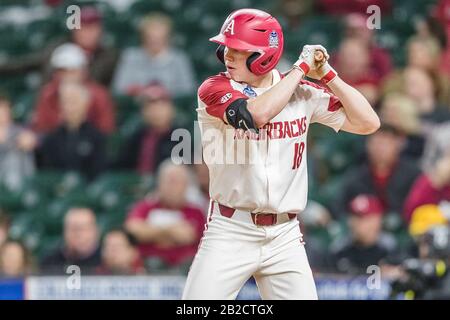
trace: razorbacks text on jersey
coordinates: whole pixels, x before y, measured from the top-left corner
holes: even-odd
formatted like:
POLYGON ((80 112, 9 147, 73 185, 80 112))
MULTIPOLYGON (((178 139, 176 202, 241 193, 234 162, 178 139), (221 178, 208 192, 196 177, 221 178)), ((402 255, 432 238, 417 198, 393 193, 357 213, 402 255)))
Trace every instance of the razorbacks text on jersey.
MULTIPOLYGON (((227 73, 221 73, 205 80, 198 90, 198 120, 202 137, 203 155, 210 172, 210 195, 212 199, 226 206, 255 213, 261 212, 272 213, 301 212, 306 205, 308 184, 306 159, 307 155, 306 137, 311 123, 321 123, 339 131, 345 120, 346 116, 339 99, 328 90, 314 83, 302 80, 286 107, 257 133, 250 131, 236 130, 224 121, 224 113, 229 105, 237 99, 247 99, 263 93, 270 88, 251 88, 246 84, 233 81, 227 73)), ((273 76, 272 86, 279 82, 283 76, 276 70, 272 70, 273 76)))

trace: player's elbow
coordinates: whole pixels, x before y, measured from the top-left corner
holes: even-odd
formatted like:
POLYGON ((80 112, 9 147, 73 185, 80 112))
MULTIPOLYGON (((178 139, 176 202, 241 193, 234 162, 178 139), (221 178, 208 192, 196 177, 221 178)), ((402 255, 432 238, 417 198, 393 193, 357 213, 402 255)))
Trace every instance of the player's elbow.
POLYGON ((368 102, 367 102, 364 115, 359 117, 358 121, 357 122, 356 120, 359 133, 360 134, 365 135, 369 135, 374 133, 380 128, 381 124, 380 118, 370 105, 368 102))
POLYGON ((252 115, 256 127, 259 128, 263 127, 263 126, 271 120, 269 116, 269 115, 264 114, 260 114, 256 113, 258 114, 252 115))
POLYGON ((379 119, 378 115, 374 114, 374 115, 370 120, 367 125, 368 134, 372 134, 374 133, 380 128, 381 124, 380 117, 379 119))
POLYGON ((380 128, 381 124, 379 117, 376 114, 375 116, 369 119, 368 119, 361 124, 360 134, 367 135, 373 134, 374 133, 380 128))
POLYGON ((271 120, 271 116, 269 111, 263 111, 267 109, 265 108, 259 107, 249 103, 247 107, 247 108, 250 113, 256 127, 259 128, 263 127, 263 126, 271 120))

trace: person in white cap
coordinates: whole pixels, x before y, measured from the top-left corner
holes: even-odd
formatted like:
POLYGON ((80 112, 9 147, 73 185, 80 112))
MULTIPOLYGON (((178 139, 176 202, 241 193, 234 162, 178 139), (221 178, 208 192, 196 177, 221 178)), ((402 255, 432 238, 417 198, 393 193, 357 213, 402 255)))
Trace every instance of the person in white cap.
POLYGON ((82 49, 78 46, 74 44, 70 43, 66 43, 56 48, 52 54, 50 61, 51 66, 55 69, 67 69, 76 70, 85 67, 87 64, 87 60, 85 54, 82 49))
POLYGON ((103 133, 108 134, 112 132, 115 126, 114 111, 114 105, 107 88, 96 82, 90 78, 87 70, 88 64, 88 60, 82 48, 72 43, 66 43, 56 48, 52 54, 50 61, 53 71, 52 79, 43 87, 39 95, 32 121, 33 128, 40 133, 45 134, 53 130, 61 124, 61 111, 58 93, 58 89, 61 83, 69 81, 81 83, 88 88, 91 98, 91 102, 88 113, 88 121, 103 133))

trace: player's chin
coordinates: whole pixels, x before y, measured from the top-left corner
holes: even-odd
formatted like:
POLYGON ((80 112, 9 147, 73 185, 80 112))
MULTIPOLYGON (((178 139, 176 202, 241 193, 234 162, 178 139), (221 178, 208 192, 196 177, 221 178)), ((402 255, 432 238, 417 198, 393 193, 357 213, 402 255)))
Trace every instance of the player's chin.
POLYGON ((229 73, 231 78, 235 81, 240 82, 245 81, 245 76, 242 75, 238 70, 234 69, 229 69, 228 72, 229 73))

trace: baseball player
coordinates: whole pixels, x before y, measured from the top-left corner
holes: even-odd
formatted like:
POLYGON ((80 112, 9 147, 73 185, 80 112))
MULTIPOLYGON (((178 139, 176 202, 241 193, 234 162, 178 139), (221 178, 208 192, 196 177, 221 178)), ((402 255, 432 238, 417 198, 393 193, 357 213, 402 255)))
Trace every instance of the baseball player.
POLYGON ((322 123, 337 131, 342 130, 357 134, 370 134, 377 130, 380 124, 379 119, 366 99, 356 90, 344 82, 327 62, 329 57, 325 48, 319 45, 306 45, 289 73, 283 74, 274 69, 283 53, 283 31, 277 20, 268 13, 254 9, 241 9, 230 14, 224 23, 219 34, 209 40, 219 44, 216 54, 226 68, 226 72, 207 78, 198 89, 198 120, 202 137, 203 155, 210 174, 210 204, 208 220, 199 248, 188 275, 182 299, 234 299, 248 279, 254 276, 262 299, 317 299, 316 288, 305 250, 297 216, 305 208, 307 197, 306 136, 311 123, 322 123), (319 80, 331 90, 302 79, 304 75, 319 80), (246 155, 241 162, 239 157, 243 150, 253 150, 253 158, 246 155), (221 153, 224 159, 217 159, 221 153), (246 148, 240 148, 243 142, 246 148))

